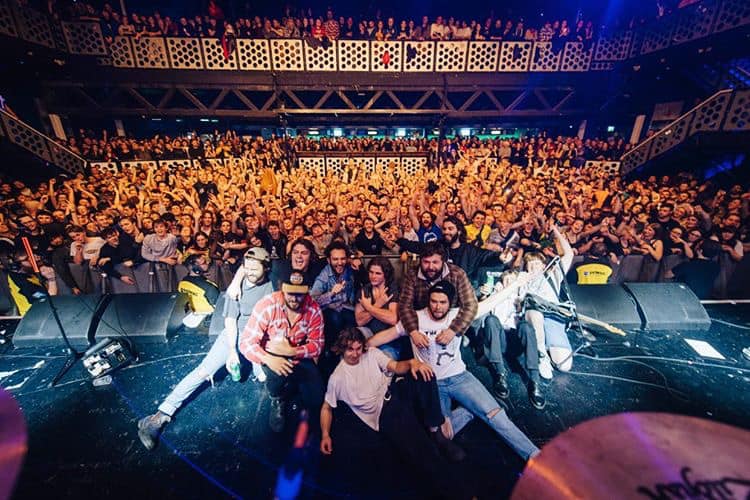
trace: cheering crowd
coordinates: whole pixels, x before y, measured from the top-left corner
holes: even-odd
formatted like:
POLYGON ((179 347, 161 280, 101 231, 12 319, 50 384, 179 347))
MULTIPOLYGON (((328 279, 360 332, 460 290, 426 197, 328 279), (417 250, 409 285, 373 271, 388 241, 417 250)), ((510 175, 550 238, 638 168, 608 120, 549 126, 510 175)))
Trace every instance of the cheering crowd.
MULTIPOLYGON (((484 421, 524 460, 539 452, 497 402, 509 397, 508 345, 520 345, 529 400, 537 410, 546 407, 543 380, 572 367, 572 350, 564 320, 554 315, 564 279, 583 284, 630 280, 680 280, 703 296, 727 296, 746 265, 750 192, 741 185, 720 186, 685 174, 628 181, 580 161, 586 158, 607 158, 624 149, 621 141, 541 137, 507 140, 449 139, 443 145, 415 139, 240 140, 230 133, 215 136, 204 145, 187 141, 171 149, 201 158, 208 147, 232 155, 241 150, 241 161, 222 164, 199 162, 200 167, 123 167, 115 173, 92 167, 86 176, 58 176, 32 187, 8 178, 0 186, 0 247, 9 290, 21 315, 44 293, 139 292, 177 288, 191 296, 192 319, 185 327, 196 328, 211 314, 222 314, 225 328, 203 362, 172 390, 155 413, 139 421, 139 437, 150 449, 181 406, 200 385, 224 367, 237 379, 245 363, 270 396, 269 427, 283 431, 293 398, 309 411, 324 454, 352 452, 336 436, 333 414, 344 405, 368 429, 397 447, 405 458, 437 481, 436 493, 465 497, 461 484, 441 467, 466 455, 450 438, 474 417, 484 421), (436 164, 419 175, 407 175, 397 164, 372 172, 350 160, 342 175, 322 177, 292 167, 293 153, 313 147, 323 150, 403 150, 410 146, 435 152, 436 164), (485 388, 461 360, 467 349, 491 372, 492 384, 485 388), (22 242, 26 238, 42 269, 36 276, 22 242), (215 309, 220 287, 227 290, 222 309, 215 309), (100 289, 80 276, 101 276, 100 289)), ((90 158, 97 147, 131 159, 130 150, 162 158, 174 141, 159 137, 148 140, 81 140, 90 158)))

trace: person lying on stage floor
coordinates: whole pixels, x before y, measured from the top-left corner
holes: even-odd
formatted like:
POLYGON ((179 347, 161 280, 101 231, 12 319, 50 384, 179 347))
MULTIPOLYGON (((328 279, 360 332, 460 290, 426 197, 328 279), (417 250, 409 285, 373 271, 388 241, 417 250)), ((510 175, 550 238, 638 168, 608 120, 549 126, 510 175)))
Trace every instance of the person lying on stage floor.
MULTIPOLYGON (((231 297, 226 297, 222 314, 224 318, 224 328, 199 366, 182 379, 161 404, 156 413, 143 418, 138 423, 138 435, 144 446, 150 450, 154 448, 163 429, 186 400, 206 381, 213 383, 213 375, 224 366, 234 379, 239 380, 239 358, 237 352, 237 333, 245 327, 256 304, 259 300, 271 294, 272 288, 268 278, 270 259, 267 252, 261 248, 256 247, 248 250, 245 254, 242 266, 232 282, 239 290, 231 297)), ((190 257, 204 258, 201 254, 190 257)))
MULTIPOLYGON (((412 340, 412 348, 416 359, 430 366, 436 377, 443 414, 452 418, 458 431, 468 421, 458 412, 451 412, 451 403, 455 402, 474 416, 481 418, 526 461, 540 451, 511 421, 504 410, 480 381, 468 371, 461 357, 461 337, 457 336, 448 337, 442 333, 458 313, 458 309, 450 307, 456 292, 455 287, 447 281, 439 281, 430 288, 428 306, 417 311, 419 331, 427 337, 429 343, 427 347, 417 346, 412 340)), ((382 343, 392 341, 393 337, 407 333, 401 328, 393 328, 372 337, 368 342, 368 347, 376 347, 382 343)), ((479 311, 486 315, 491 310, 486 307, 479 311)))
POLYGON ((323 317, 320 307, 309 294, 309 283, 301 272, 292 270, 282 280, 281 290, 266 296, 257 303, 250 318, 240 336, 239 350, 249 361, 261 364, 267 378, 266 386, 271 402, 271 410, 269 414, 269 425, 273 432, 281 432, 285 424, 285 403, 298 391, 304 409, 316 420, 323 397, 324 387, 316 362, 324 349, 323 317))
POLYGON ((343 402, 370 428, 384 437, 397 450, 397 456, 403 457, 409 465, 423 473, 432 490, 429 495, 451 498, 460 497, 463 486, 449 461, 459 461, 465 459, 465 452, 448 438, 450 422, 442 413, 438 388, 433 371, 430 366, 414 358, 404 361, 394 361, 377 348, 367 348, 364 334, 358 327, 342 330, 333 348, 342 358, 329 379, 326 394, 320 411, 321 453, 331 455, 335 450, 332 432, 334 410, 343 402))

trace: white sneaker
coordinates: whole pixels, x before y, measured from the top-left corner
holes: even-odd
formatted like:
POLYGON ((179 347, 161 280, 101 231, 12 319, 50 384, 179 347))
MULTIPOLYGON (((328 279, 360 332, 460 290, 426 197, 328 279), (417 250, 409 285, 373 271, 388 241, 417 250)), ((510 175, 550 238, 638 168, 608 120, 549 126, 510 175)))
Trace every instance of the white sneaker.
POLYGON ((553 374, 552 367, 550 359, 546 353, 540 353, 539 364, 539 372, 541 377, 547 380, 551 380, 553 378, 553 374))
POLYGON ((255 377, 260 383, 264 383, 266 381, 267 377, 260 364, 256 363, 253 362, 252 365, 253 369, 253 373, 255 377))

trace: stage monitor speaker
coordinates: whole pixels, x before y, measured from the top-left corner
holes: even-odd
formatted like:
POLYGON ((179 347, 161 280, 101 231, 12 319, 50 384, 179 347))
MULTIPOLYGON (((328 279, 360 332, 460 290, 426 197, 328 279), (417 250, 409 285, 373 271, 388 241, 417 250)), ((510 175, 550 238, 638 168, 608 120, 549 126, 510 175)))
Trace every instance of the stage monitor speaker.
MULTIPOLYGON (((58 296, 51 298, 59 315, 67 337, 75 348, 80 349, 89 347, 88 337, 89 329, 93 330, 95 339, 128 335, 135 343, 146 342, 163 342, 180 329, 182 318, 186 315, 187 295, 175 293, 128 294, 112 295, 104 297, 92 295, 76 296, 58 296)), ((35 302, 19 323, 13 337, 13 344, 17 347, 46 345, 65 346, 64 342, 47 300, 35 302)))
POLYGON ((152 293, 111 295, 112 300, 102 316, 95 334, 98 339, 125 334, 137 342, 145 341, 150 342, 165 342, 168 336, 174 335, 182 327, 182 319, 186 316, 188 300, 187 295, 175 292, 169 293, 152 293))
POLYGON ((709 330, 711 323, 711 319, 698 298, 687 286, 681 283, 624 283, 624 287, 635 299, 644 322, 643 328, 650 330, 709 330))
POLYGON ((642 328, 642 319, 638 312, 637 305, 634 299, 622 286, 613 284, 605 285, 570 285, 572 299, 575 303, 578 313, 610 324, 625 330, 642 328))
MULTIPOLYGON (((34 302, 18 324, 13 336, 13 344, 17 347, 45 345, 65 345, 59 327, 55 320, 47 298, 34 302)), ((81 348, 88 346, 87 335, 90 324, 99 301, 99 297, 91 295, 79 296, 54 296, 52 300, 69 340, 74 347, 81 348)))

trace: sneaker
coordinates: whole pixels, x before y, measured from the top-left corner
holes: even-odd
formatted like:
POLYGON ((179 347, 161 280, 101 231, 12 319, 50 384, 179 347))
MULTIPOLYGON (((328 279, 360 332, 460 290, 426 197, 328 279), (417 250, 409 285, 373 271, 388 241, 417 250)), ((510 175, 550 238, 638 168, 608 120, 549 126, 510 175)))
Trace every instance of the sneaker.
POLYGON ((284 404, 283 399, 271 397, 270 411, 269 416, 269 426, 273 432, 278 433, 284 429, 285 422, 284 409, 284 404))
POLYGON ((460 462, 466 458, 466 452, 459 446, 445 436, 440 428, 438 430, 432 433, 433 440, 442 454, 452 462, 460 462))
POLYGON ((262 364, 252 362, 252 366, 253 370, 253 374, 255 378, 259 383, 263 383, 266 381, 267 377, 265 373, 262 368, 262 364))
POLYGON ((166 423, 170 422, 171 418, 167 415, 161 412, 145 417, 138 421, 138 435, 140 440, 144 446, 148 450, 154 449, 159 439, 162 429, 166 423))
POLYGON ((551 362, 549 358, 546 353, 540 353, 539 364, 539 372, 541 377, 547 380, 551 380, 553 378, 553 374, 551 362))

